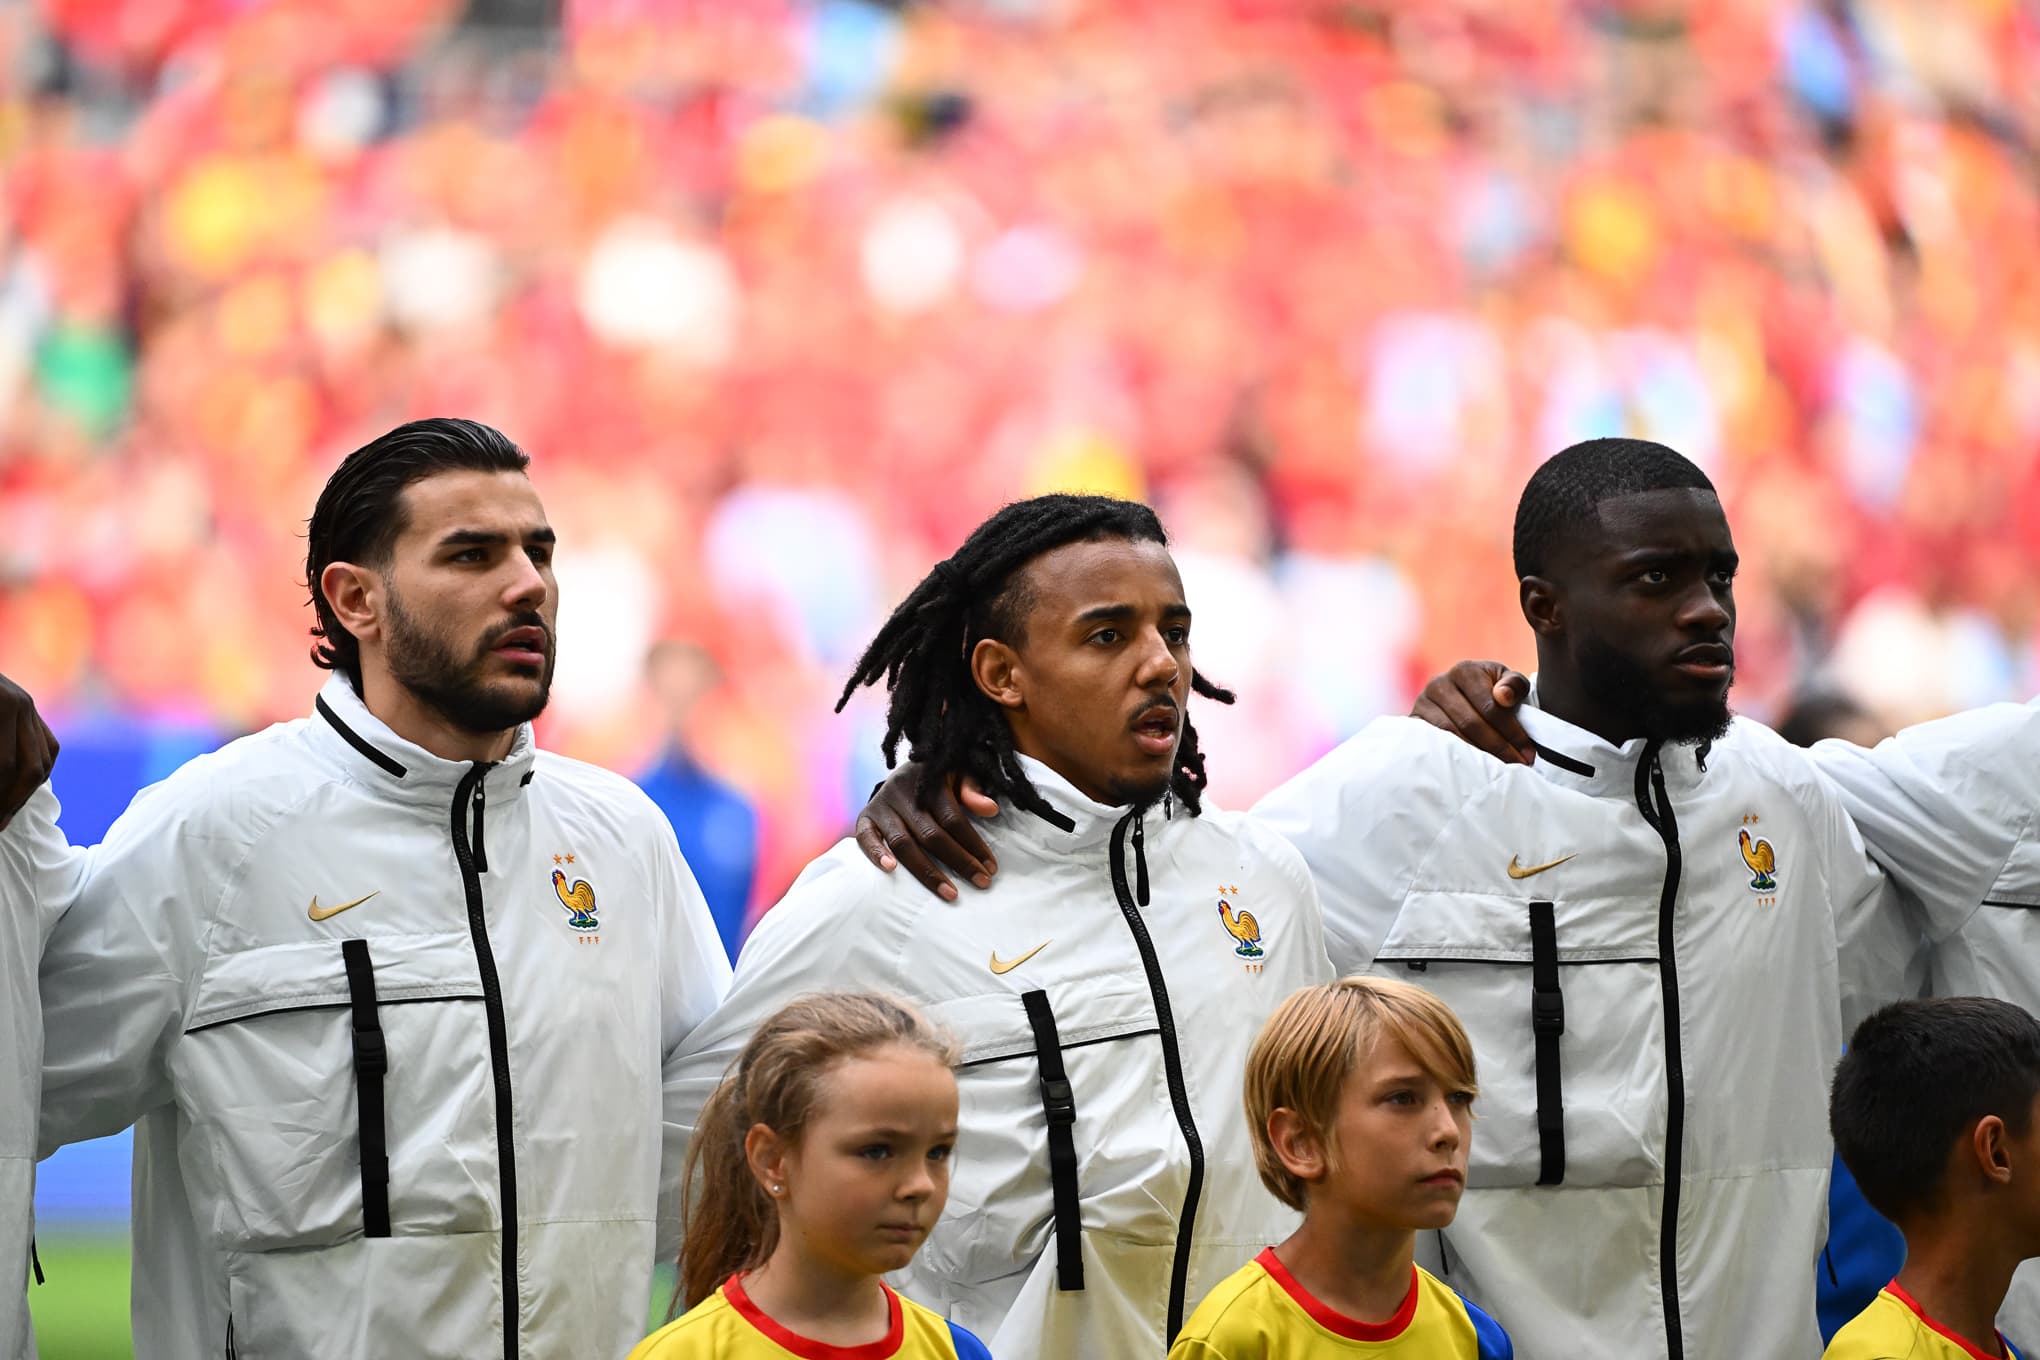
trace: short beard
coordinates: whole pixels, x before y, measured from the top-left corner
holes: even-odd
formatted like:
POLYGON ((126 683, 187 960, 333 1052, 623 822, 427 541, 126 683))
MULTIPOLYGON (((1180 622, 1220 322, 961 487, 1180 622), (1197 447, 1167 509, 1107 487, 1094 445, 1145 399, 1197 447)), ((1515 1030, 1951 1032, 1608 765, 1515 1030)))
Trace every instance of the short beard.
POLYGON ((476 734, 494 734, 513 729, 537 717, 547 705, 554 664, 551 633, 537 612, 523 613, 487 634, 464 664, 448 643, 417 624, 393 591, 388 597, 386 657, 393 679, 457 729, 476 734), (536 694, 502 693, 480 680, 477 674, 497 640, 511 629, 536 626, 547 635, 545 659, 536 694))
POLYGON ((1135 814, 1143 814, 1161 801, 1173 788, 1173 776, 1155 780, 1131 781, 1115 780, 1107 788, 1109 806, 1130 808, 1135 814))
POLYGON ((1595 639, 1583 639, 1577 651, 1577 663, 1585 692, 1597 709, 1613 718, 1619 729, 1669 744, 1710 744, 1726 735, 1733 719, 1725 691, 1719 699, 1668 704, 1654 688, 1650 674, 1634 660, 1595 639))

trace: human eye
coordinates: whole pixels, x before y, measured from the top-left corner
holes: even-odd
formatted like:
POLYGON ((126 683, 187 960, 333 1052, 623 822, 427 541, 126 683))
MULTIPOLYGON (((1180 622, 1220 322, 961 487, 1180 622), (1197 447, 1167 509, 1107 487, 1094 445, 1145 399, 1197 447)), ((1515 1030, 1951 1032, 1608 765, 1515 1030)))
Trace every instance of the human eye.
POLYGON ((1113 628, 1102 628, 1093 633, 1088 640, 1092 644, 1103 646, 1111 646, 1121 638, 1118 630, 1113 628))
POLYGON ((939 1163, 947 1163, 953 1155, 953 1144, 944 1143, 935 1145, 929 1149, 928 1160, 939 1163))
POLYGON ((527 555, 534 564, 541 567, 549 565, 553 559, 554 551, 550 545, 532 545, 526 549, 527 555))
POLYGON ((1408 1088, 1397 1088, 1388 1092, 1383 1098, 1385 1103, 1397 1106, 1407 1107, 1416 1104, 1416 1093, 1408 1088))
POLYGON ((1176 646, 1188 645, 1189 639, 1189 627, 1185 625, 1176 625, 1165 630, 1165 637, 1170 644, 1176 646))
POLYGON ((892 1144, 884 1142, 874 1142, 860 1147, 857 1151, 857 1156, 867 1161, 882 1161, 891 1157, 893 1152, 892 1144))
POLYGON ((1670 579, 1669 573, 1664 569, 1659 567, 1649 567, 1639 572, 1637 578, 1641 583, 1647 586, 1661 586, 1667 584, 1670 579))
POLYGON ((1476 1092, 1469 1090, 1455 1090, 1449 1094, 1448 1099, 1452 1104, 1463 1107, 1471 1107, 1476 1097, 1476 1092))

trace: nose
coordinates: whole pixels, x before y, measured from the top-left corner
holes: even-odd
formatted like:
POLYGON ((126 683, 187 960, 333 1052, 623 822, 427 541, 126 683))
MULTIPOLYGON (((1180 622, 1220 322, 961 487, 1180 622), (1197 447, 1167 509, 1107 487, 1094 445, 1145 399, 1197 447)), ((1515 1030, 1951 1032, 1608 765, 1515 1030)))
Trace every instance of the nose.
POLYGON ((926 1159, 914 1159, 902 1178, 896 1190, 896 1197, 902 1201, 917 1202, 927 1200, 935 1191, 934 1176, 926 1159))
POLYGON ((1431 1109, 1431 1145, 1435 1150, 1448 1153, 1456 1150, 1461 1140, 1461 1131, 1456 1108, 1446 1099, 1442 1098, 1433 1102, 1431 1109))
POLYGON ((1725 634, 1733 626, 1734 618, 1732 603, 1711 582, 1703 582, 1687 594, 1681 605, 1677 621, 1682 630, 1712 634, 1725 634))
POLYGON ((1151 691, 1173 689, 1181 677, 1182 665, 1168 641, 1160 631, 1152 631, 1147 634, 1143 651, 1134 677, 1137 687, 1151 691))
POLYGON ((536 608, 544 602, 549 590, 547 579, 532 559, 523 552, 508 553, 508 577, 504 586, 504 599, 507 606, 514 610, 536 608))

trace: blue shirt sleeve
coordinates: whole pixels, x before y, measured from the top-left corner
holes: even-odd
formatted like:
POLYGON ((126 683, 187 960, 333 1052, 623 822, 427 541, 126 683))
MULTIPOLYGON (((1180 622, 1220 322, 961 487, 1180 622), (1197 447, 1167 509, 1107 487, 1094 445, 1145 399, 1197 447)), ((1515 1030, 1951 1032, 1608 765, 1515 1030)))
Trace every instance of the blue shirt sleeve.
POLYGON ((1478 1360, 1513 1360, 1513 1346, 1507 1334, 1497 1321, 1461 1294, 1460 1298, 1476 1336, 1478 1360))
POLYGON ((957 1360, 992 1360, 991 1353, 984 1343, 972 1333, 953 1321, 948 1321, 948 1325, 957 1360))

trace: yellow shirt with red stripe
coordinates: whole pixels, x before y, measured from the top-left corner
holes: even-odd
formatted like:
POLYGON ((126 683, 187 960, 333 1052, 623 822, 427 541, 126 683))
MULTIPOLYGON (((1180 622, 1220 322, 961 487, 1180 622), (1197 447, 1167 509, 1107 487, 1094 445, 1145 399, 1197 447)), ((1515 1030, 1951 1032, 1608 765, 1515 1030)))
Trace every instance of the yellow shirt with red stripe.
POLYGON ((638 1344, 627 1360, 991 1360, 990 1352, 976 1336, 930 1310, 898 1295, 881 1281, 889 1307, 890 1324, 887 1334, 877 1341, 855 1346, 839 1346, 813 1340, 788 1330, 760 1310, 744 1291, 740 1276, 734 1276, 717 1291, 638 1344))
POLYGON ((1909 1293, 1893 1280, 1864 1311, 1837 1332, 1824 1353, 1823 1360, 2021 1360, 2020 1353, 2000 1334, 1994 1332, 1992 1340, 2001 1350, 1983 1349, 1931 1318, 1909 1293))
POLYGON ((1397 1357, 1401 1360, 1512 1360, 1513 1350, 1506 1333, 1491 1317, 1424 1270, 1413 1265, 1410 1289, 1397 1313, 1384 1323, 1368 1323, 1343 1315, 1308 1293, 1269 1248, 1214 1289, 1197 1308, 1169 1352, 1169 1360, 1269 1360, 1336 1355, 1397 1357))

